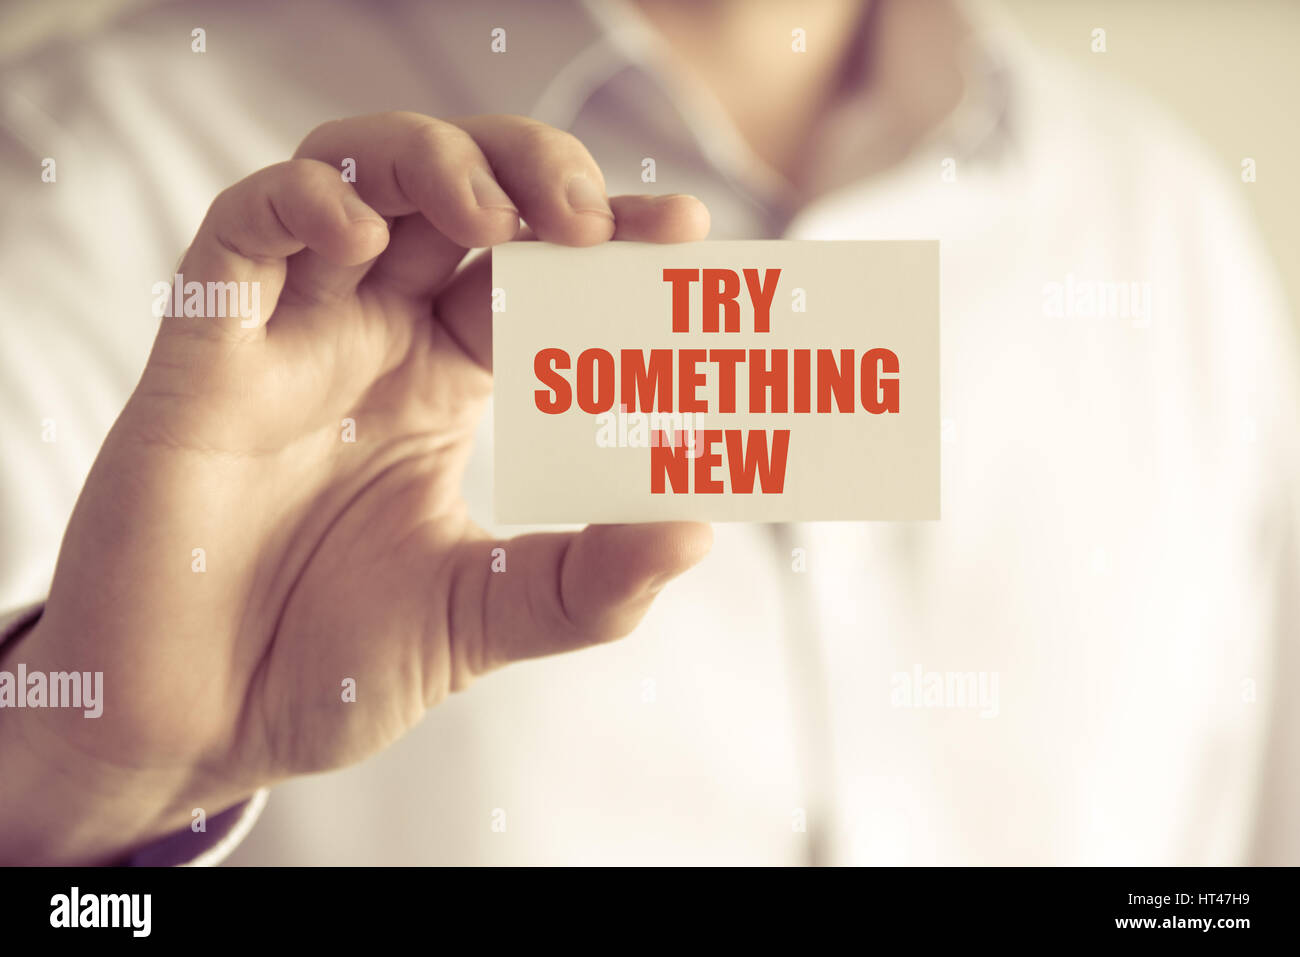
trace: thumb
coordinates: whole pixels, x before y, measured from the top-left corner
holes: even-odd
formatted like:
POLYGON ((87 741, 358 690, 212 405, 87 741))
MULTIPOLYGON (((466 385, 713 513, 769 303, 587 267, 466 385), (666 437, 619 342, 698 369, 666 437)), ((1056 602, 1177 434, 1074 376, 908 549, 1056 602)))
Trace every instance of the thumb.
POLYGON ((647 524, 592 525, 578 533, 531 534, 510 540, 467 543, 458 548, 458 570, 448 600, 453 690, 471 678, 510 662, 573 650, 627 635, 638 623, 663 585, 701 560, 712 545, 712 528, 700 523, 676 522, 647 524))

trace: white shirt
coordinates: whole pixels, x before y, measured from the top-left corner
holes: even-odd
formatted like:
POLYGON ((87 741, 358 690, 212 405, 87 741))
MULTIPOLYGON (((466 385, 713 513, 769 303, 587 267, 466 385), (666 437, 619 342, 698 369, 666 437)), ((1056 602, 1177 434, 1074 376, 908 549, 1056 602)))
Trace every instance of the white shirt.
MULTIPOLYGON (((397 107, 441 116, 517 111, 572 129, 600 162, 612 192, 692 192, 711 207, 714 238, 941 239, 942 516, 938 523, 718 525, 713 554, 667 590, 630 639, 504 670, 440 706, 396 746, 358 767, 280 785, 232 862, 313 864, 676 863, 1212 864, 1300 862, 1300 718, 1285 679, 1296 674, 1300 521, 1297 369, 1291 327, 1233 182, 1151 107, 1039 56, 997 21, 983 30, 971 101, 902 164, 794 209, 707 98, 662 72, 644 26, 607 8, 511 2, 473 5, 254 3, 149 7, 90 38, 42 49, 2 70, 3 286, 0 608, 42 598, 63 528, 95 451, 138 376, 157 326, 149 305, 220 188, 283 157, 320 121, 397 107), (1086 297, 1095 280, 1151 292, 1151 308, 1138 316, 1086 297), (983 698, 924 697, 955 675, 971 675, 983 698), (507 29, 507 53, 491 53, 492 28, 507 29), (42 158, 57 160, 57 183, 41 183, 42 158), (207 53, 190 52, 192 28, 205 29, 207 53), (640 182, 645 157, 656 159, 656 183, 640 182)), ((490 529, 490 419, 465 482, 472 515, 490 529)))

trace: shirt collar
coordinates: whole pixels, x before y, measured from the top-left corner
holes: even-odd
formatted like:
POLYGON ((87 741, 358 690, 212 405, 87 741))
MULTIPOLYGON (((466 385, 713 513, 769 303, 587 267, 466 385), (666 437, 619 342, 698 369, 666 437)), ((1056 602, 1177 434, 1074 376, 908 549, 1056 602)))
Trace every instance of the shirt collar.
MULTIPOLYGON (((683 78, 673 67, 673 55, 666 43, 629 0, 576 0, 574 32, 577 51, 548 70, 540 63, 540 89, 529 115, 558 128, 571 128, 587 102, 627 70, 638 71, 657 86, 671 102, 692 145, 705 161, 767 208, 778 210, 792 205, 792 192, 787 180, 756 156, 710 91, 683 78)), ((977 0, 947 0, 971 28, 957 65, 963 75, 963 94, 959 104, 914 147, 912 154, 951 156, 965 163, 996 158, 1013 136, 1018 44, 1008 41, 1009 21, 998 9, 977 0)), ((865 171, 854 172, 853 137, 849 134, 830 158, 842 183, 867 176, 865 171)), ((855 101, 851 96, 833 121, 863 135, 870 135, 864 118, 854 116, 855 101)))

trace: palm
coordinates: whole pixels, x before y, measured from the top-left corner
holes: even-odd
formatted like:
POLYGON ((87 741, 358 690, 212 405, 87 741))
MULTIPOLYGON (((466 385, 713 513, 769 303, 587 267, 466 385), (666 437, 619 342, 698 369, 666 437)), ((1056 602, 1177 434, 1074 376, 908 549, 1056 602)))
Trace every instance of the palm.
MULTIPOLYGON (((404 300, 363 289, 324 321, 344 331, 329 351, 319 351, 313 366, 302 363, 302 343, 276 343, 296 357, 284 372, 307 390, 312 382, 330 384, 301 405, 315 412, 299 422, 313 449, 314 472, 323 479, 301 498, 294 533, 262 559, 281 570, 257 617, 255 642, 266 642, 266 652, 249 678, 251 703, 260 719, 245 726, 276 772, 317 770, 354 761, 393 741, 453 687, 466 682, 465 661, 453 661, 449 637, 450 593, 437 566, 455 548, 485 537, 467 520, 459 486, 474 429, 490 390, 490 375, 466 356, 432 317, 430 301, 404 300)), ((279 422, 294 416, 295 409, 285 408, 279 422)))
POLYGON ((259 777, 341 764, 375 751, 404 731, 451 681, 450 660, 435 647, 447 632, 435 609, 446 603, 429 587, 413 588, 413 572, 435 582, 437 554, 478 532, 465 520, 459 484, 475 425, 490 391, 490 374, 458 350, 432 316, 432 298, 412 299, 364 289, 324 309, 280 302, 265 339, 242 346, 235 372, 174 376, 189 367, 190 339, 160 337, 145 376, 95 464, 104 481, 89 483, 69 533, 76 538, 87 515, 97 516, 88 538, 115 541, 130 550, 131 561, 102 562, 97 549, 64 559, 93 568, 100 587, 78 599, 102 626, 101 647, 144 664, 118 676, 121 703, 103 719, 121 729, 112 748, 95 749, 110 764, 131 765, 140 753, 239 766, 259 777), (158 583, 165 606, 115 613, 114 598, 144 581, 158 583), (343 679, 358 681, 357 702, 344 706, 343 679), (163 644, 177 651, 177 658, 160 659, 149 652, 163 644), (164 522, 158 517, 158 501, 170 502, 164 522), (232 698, 247 704, 248 716, 230 706, 232 698), (337 331, 335 336, 309 335, 323 328, 337 331), (180 719, 159 723, 160 712, 180 719))

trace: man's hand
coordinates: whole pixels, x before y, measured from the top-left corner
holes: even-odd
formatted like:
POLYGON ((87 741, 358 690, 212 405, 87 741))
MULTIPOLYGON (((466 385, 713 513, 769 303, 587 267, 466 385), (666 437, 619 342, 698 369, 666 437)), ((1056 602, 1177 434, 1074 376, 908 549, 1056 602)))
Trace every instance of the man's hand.
POLYGON ((515 239, 521 216, 540 240, 582 247, 615 239, 668 242, 702 239, 708 212, 691 197, 606 197, 602 174, 584 147, 567 133, 518 117, 477 117, 453 123, 395 112, 329 123, 307 136, 294 159, 259 171, 217 196, 179 269, 186 282, 259 282, 263 322, 246 328, 238 318, 165 318, 138 387, 104 443, 70 521, 45 615, 5 658, 34 670, 104 672, 104 715, 93 721, 72 710, 9 711, 0 724, 0 860, 27 863, 111 862, 132 847, 190 822, 194 807, 213 814, 277 779, 355 762, 389 745, 451 691, 510 661, 580 648, 630 632, 662 584, 700 559, 712 540, 708 526, 689 523, 609 526, 495 542, 470 521, 459 489, 475 426, 491 390, 490 273, 487 256, 456 273, 467 250, 515 239), (491 573, 492 549, 507 548, 507 573, 491 573), (356 186, 339 175, 344 158, 356 160, 356 186), (343 442, 343 419, 355 420, 355 442, 343 442), (355 680, 355 703, 343 702, 344 679, 355 680), (201 547, 205 571, 192 570, 201 547))

